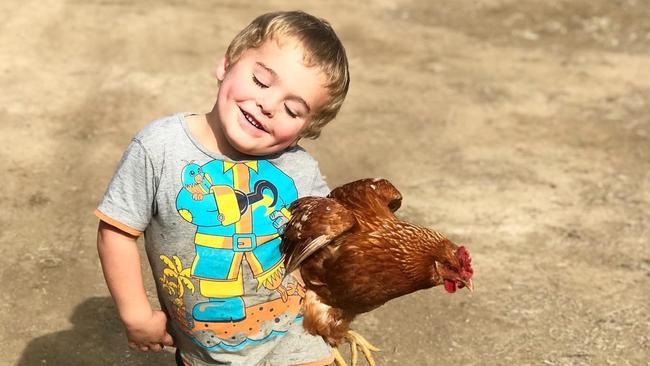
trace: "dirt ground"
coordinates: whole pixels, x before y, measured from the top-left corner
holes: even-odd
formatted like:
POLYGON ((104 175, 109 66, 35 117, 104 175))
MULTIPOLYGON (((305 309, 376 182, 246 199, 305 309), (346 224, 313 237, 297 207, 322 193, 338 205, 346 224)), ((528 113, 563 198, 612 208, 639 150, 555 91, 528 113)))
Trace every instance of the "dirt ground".
POLYGON ((363 177, 388 177, 405 195, 401 217, 441 230, 470 248, 474 259, 476 292, 448 295, 439 287, 396 300, 356 320, 355 327, 383 350, 376 356, 380 365, 650 365, 650 2, 643 0, 487 0, 330 2, 250 1, 7 0, 0 4, 4 18, 0 25, 0 169, 3 183, 0 192, 0 340, 3 365, 172 365, 171 353, 145 354, 129 350, 103 280, 95 248, 96 219, 91 215, 131 135, 152 119, 180 111, 206 112, 211 108, 217 87, 209 71, 234 35, 255 16, 268 10, 301 8, 330 20, 346 46, 351 64, 352 84, 344 109, 319 140, 306 143, 332 186, 363 177))

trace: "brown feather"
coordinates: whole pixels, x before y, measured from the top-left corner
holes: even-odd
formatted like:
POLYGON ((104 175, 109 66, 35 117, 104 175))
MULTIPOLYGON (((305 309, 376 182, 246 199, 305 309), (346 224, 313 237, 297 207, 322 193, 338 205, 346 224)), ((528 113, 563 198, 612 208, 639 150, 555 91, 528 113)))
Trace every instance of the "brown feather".
POLYGON ((445 280, 456 279, 456 273, 461 271, 461 262, 457 257, 458 246, 438 232, 401 221, 393 213, 399 208, 402 197, 398 190, 387 180, 364 179, 335 188, 327 198, 308 197, 298 200, 291 207, 292 217, 285 231, 282 246, 285 255, 287 268, 298 268, 309 294, 305 300, 305 313, 304 326, 310 333, 323 336, 332 346, 338 344, 356 315, 375 309, 390 300, 419 290, 442 284, 445 280))
POLYGON ((286 273, 291 273, 312 253, 325 245, 354 226, 356 222, 354 215, 342 205, 332 198, 306 197, 298 200, 291 205, 290 210, 292 215, 284 234, 281 249, 285 256, 285 263, 286 273))

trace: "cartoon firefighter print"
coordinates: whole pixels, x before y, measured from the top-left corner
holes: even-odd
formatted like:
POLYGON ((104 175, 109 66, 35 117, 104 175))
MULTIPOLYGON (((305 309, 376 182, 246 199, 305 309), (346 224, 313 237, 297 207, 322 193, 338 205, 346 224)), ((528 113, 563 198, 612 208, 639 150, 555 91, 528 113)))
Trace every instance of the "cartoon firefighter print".
POLYGON ((288 206, 299 197, 293 180, 270 162, 263 160, 236 163, 218 160, 213 160, 201 166, 193 162, 186 163, 182 172, 182 187, 177 196, 176 203, 177 211, 184 220, 197 226, 194 241, 195 254, 190 272, 194 284, 198 284, 200 299, 192 308, 185 310, 189 331, 205 348, 217 347, 237 349, 251 342, 258 343, 264 339, 286 331, 289 325, 282 322, 282 318, 294 319, 299 310, 299 296, 300 292, 294 283, 283 288, 284 265, 280 250, 281 234, 290 217, 288 206), (244 271, 250 271, 257 282, 256 291, 265 290, 278 292, 279 299, 260 304, 245 304, 245 297, 244 271), (232 323, 234 327, 241 330, 236 337, 227 331, 223 334, 221 325, 226 322, 232 323))

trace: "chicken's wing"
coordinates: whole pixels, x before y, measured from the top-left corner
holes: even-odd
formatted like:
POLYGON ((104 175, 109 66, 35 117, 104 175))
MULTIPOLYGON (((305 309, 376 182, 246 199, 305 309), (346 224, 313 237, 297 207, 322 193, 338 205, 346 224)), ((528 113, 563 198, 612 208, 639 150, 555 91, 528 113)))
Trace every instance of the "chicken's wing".
POLYGON ((354 216, 349 210, 332 198, 314 197, 306 197, 298 200, 290 207, 293 216, 287 225, 287 229, 284 234, 281 250, 286 255, 285 262, 286 273, 290 273, 297 269, 305 259, 340 235, 349 230, 357 223, 354 216))
POLYGON ((365 211, 369 211, 382 217, 390 218, 394 217, 393 213, 401 206, 402 196, 400 192, 386 179, 362 179, 341 186, 333 190, 328 196, 335 199, 342 204, 351 209, 355 209, 365 211))

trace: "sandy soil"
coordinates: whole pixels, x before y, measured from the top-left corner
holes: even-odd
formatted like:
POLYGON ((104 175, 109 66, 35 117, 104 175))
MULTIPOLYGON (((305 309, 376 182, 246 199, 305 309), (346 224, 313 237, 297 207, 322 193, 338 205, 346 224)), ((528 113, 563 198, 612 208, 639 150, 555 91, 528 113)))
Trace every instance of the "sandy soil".
MULTIPOLYGON (((440 287, 402 298, 360 318, 354 326, 384 350, 376 356, 381 365, 650 365, 650 72, 650 3, 644 0, 511 0, 399 1, 383 0, 366 2, 332 1, 303 3, 299 7, 331 20, 348 49, 353 80, 349 97, 337 121, 327 128, 321 139, 306 144, 333 186, 361 177, 389 177, 406 197, 401 216, 438 229, 472 249, 477 292, 448 295, 440 287)), ((0 165, 3 183, 0 192, 0 340, 3 365, 172 365, 170 353, 146 354, 129 351, 103 280, 94 247, 96 223, 92 213, 129 138, 149 120, 178 111, 206 112, 212 105, 216 87, 209 70, 236 32, 262 11, 297 7, 296 2, 68 0, 11 0, 0 3, 4 19, 0 25, 0 165)))

